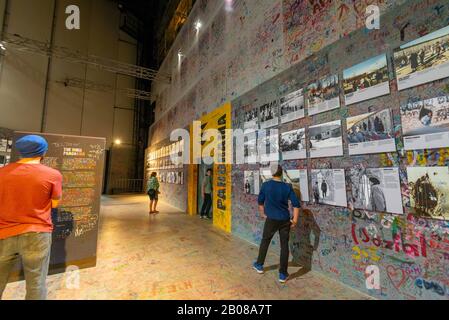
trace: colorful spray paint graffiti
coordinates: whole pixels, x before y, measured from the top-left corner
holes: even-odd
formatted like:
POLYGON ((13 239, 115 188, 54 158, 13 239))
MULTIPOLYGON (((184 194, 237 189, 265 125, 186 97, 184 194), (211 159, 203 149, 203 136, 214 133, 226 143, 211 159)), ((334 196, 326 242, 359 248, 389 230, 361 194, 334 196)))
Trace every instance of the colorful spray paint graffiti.
MULTIPOLYGON (((206 25, 200 35, 199 50, 189 48, 198 45, 198 41, 178 41, 161 69, 174 75, 172 86, 155 85, 154 91, 163 97, 157 123, 152 128, 152 142, 156 143, 165 139, 173 129, 185 126, 209 112, 223 100, 233 100, 233 128, 240 128, 243 112, 308 84, 328 74, 339 73, 355 64, 385 52, 390 62, 393 50, 405 43, 449 24, 447 0, 408 1, 378 0, 369 1, 267 0, 259 1, 241 0, 224 16, 215 0, 196 8, 211 21, 221 16, 222 21, 206 25), (378 5, 381 11, 381 30, 367 30, 364 25, 366 7, 373 4, 378 5), (200 61, 178 67, 177 53, 181 48, 186 55, 200 61), (199 74, 188 73, 195 67, 199 74), (280 3, 282 16, 278 17, 280 3)), ((389 81, 392 94, 286 124, 280 131, 285 131, 390 108, 393 116, 394 130, 398 152, 383 154, 304 161, 289 161, 285 163, 286 169, 349 168, 357 165, 363 168, 400 167, 401 190, 405 215, 393 215, 325 206, 307 205, 297 230, 292 234, 291 246, 294 259, 303 265, 380 299, 448 299, 449 275, 449 226, 447 222, 420 218, 410 213, 410 196, 406 171, 407 166, 449 166, 449 149, 405 153, 403 149, 401 122, 399 107, 405 103, 448 94, 448 80, 441 81, 398 92, 396 81, 389 81), (379 289, 367 288, 367 270, 377 270, 379 275, 379 289)), ((243 171, 258 170, 258 165, 233 166, 232 175, 233 191, 232 198, 232 233, 257 244, 261 237, 262 219, 258 217, 256 198, 238 191, 243 189, 243 171)), ((195 10, 185 28, 192 28, 197 17, 195 10)), ((390 80, 395 78, 390 66, 390 80)), ((351 191, 348 186, 347 195, 351 200, 351 191)))

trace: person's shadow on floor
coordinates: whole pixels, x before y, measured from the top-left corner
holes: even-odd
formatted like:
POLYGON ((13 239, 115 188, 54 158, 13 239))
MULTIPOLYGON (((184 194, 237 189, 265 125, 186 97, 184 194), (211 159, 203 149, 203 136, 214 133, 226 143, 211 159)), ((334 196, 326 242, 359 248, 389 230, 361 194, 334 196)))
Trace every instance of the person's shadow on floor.
MULTIPOLYGON (((290 251, 293 257, 292 261, 289 263, 289 267, 300 268, 299 270, 291 274, 289 278, 291 280, 303 276, 312 270, 312 266, 313 252, 317 250, 318 251, 321 231, 316 221, 312 212, 308 209, 303 209, 298 220, 298 224, 292 231, 290 237, 290 251), (311 237, 313 234, 313 242, 311 237)), ((274 265, 264 269, 267 271, 271 271, 279 269, 279 265, 274 265)))

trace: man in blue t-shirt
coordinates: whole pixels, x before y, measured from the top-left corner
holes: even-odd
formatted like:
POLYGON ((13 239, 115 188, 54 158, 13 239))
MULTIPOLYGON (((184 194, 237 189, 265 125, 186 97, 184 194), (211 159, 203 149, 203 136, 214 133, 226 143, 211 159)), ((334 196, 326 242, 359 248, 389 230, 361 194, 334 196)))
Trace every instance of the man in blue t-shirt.
POLYGON ((281 166, 277 166, 272 180, 266 182, 262 185, 258 199, 259 209, 260 214, 266 219, 258 259, 253 266, 256 271, 262 274, 264 271, 263 267, 269 246, 274 235, 279 232, 280 237, 281 255, 280 259, 279 280, 282 284, 288 280, 289 240, 290 229, 297 225, 301 204, 291 185, 282 181, 283 170, 281 166), (291 220, 289 205, 289 200, 294 208, 293 220, 291 220))

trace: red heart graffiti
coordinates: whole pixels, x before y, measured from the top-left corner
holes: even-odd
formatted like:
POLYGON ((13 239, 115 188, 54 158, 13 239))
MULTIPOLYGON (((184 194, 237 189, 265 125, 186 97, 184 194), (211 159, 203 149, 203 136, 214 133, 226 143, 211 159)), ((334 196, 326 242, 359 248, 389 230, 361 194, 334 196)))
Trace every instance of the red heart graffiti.
POLYGON ((407 279, 406 274, 402 269, 394 267, 395 266, 388 266, 386 270, 389 277, 395 288, 399 290, 400 287, 405 283, 406 279, 407 279))

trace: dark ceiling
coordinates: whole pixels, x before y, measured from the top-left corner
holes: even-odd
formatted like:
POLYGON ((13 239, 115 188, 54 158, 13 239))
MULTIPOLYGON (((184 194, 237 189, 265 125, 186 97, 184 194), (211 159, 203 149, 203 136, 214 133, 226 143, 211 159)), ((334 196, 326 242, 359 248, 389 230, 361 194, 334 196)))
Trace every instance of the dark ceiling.
POLYGON ((142 21, 148 23, 155 22, 160 19, 163 15, 166 8, 170 0, 118 0, 119 4, 121 4, 125 10, 130 12, 142 21))

